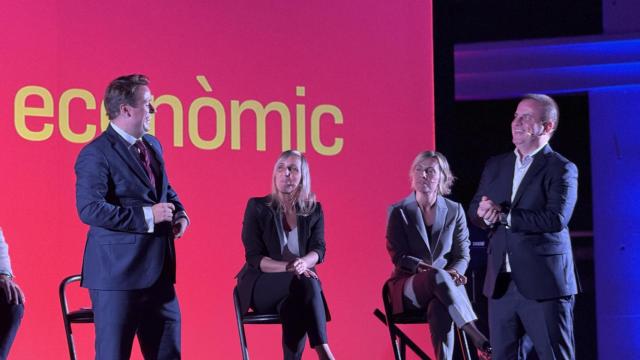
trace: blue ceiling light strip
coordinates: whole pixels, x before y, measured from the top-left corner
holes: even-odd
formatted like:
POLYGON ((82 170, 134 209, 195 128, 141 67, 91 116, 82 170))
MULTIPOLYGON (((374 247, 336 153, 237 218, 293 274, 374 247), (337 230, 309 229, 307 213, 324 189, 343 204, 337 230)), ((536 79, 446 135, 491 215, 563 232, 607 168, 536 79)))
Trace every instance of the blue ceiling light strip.
POLYGON ((640 37, 632 39, 594 40, 586 42, 579 39, 556 39, 554 44, 551 40, 520 43, 509 42, 504 43, 463 45, 456 47, 455 54, 456 74, 455 79, 457 100, 472 100, 510 98, 529 92, 558 93, 586 91, 593 89, 627 86, 640 83, 640 37))

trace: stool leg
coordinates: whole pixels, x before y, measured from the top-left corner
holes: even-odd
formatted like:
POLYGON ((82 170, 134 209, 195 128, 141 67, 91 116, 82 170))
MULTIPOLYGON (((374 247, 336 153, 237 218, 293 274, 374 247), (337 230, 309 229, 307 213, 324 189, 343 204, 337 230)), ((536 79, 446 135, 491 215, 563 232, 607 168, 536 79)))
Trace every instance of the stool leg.
POLYGON ((65 318, 64 321, 66 336, 70 360, 75 360, 77 359, 74 342, 73 340, 72 331, 71 325, 68 319, 66 314, 62 316, 66 317, 65 318))
POLYGON ((244 323, 240 307, 240 303, 239 298, 237 287, 233 290, 233 299, 237 325, 239 336, 242 355, 243 360, 249 360, 249 356, 244 328, 244 323))
POLYGON ((456 327, 456 331, 459 342, 461 353, 463 360, 471 360, 470 350, 469 347, 467 338, 465 332, 460 329, 456 327))
POLYGON ((402 351, 405 347, 403 342, 402 341, 395 333, 393 329, 393 324, 389 323, 389 319, 387 316, 387 324, 393 349, 395 360, 403 360, 404 356, 402 351))
POLYGON ((242 352, 243 360, 249 360, 249 356, 244 328, 244 325, 241 321, 239 325, 239 330, 241 346, 242 352))
POLYGON ((406 358, 406 347, 407 347, 405 343, 401 338, 399 342, 399 346, 400 358, 401 360, 405 360, 406 358))
POLYGON ((246 338, 244 328, 244 324, 240 314, 239 313, 237 307, 236 309, 236 318, 239 337, 242 355, 243 360, 249 360, 249 356, 247 346, 246 338))

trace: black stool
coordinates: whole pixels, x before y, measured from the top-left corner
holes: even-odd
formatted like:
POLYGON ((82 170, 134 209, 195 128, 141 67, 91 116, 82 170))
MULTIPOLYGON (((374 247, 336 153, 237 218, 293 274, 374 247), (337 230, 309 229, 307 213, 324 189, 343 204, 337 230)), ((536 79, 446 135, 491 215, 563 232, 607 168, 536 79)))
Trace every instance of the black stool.
POLYGON ((94 316, 91 308, 82 308, 73 311, 69 311, 66 295, 66 290, 68 285, 75 282, 79 282, 81 279, 81 275, 72 275, 62 280, 62 281, 59 287, 59 295, 67 341, 70 359, 75 360, 77 359, 76 354, 75 347, 72 335, 72 330, 71 323, 94 323, 94 316))
MULTIPOLYGON (((398 314, 393 314, 393 311, 390 299, 388 287, 385 282, 383 286, 382 297, 385 313, 378 309, 374 309, 374 315, 383 323, 387 326, 389 333, 394 354, 396 360, 406 360, 406 348, 409 347, 421 360, 431 360, 429 356, 399 328, 396 324, 424 324, 428 323, 426 311, 405 312, 398 314)), ((463 331, 454 326, 461 349, 462 358, 465 360, 470 360, 471 358, 466 335, 463 331)))
POLYGON ((237 287, 234 287, 233 294, 234 305, 237 324, 240 341, 242 356, 243 360, 249 360, 249 356, 244 328, 244 324, 281 324, 281 320, 279 314, 275 313, 269 314, 258 314, 251 310, 243 314, 240 309, 239 297, 237 287))

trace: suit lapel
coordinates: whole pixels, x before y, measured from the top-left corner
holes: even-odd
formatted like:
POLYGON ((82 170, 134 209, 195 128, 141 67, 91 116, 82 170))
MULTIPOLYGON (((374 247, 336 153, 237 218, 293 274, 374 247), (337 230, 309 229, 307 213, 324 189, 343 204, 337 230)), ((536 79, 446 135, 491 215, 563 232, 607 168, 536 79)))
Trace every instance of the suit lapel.
MULTIPOLYGON (((151 186, 150 181, 140 163, 134 156, 127 146, 126 141, 119 136, 111 127, 108 127, 106 134, 109 138, 111 143, 114 150, 128 166, 138 177, 142 182, 148 186, 151 186)), ((155 186, 151 187, 155 190, 155 186)))
POLYGON ((267 206, 269 210, 272 215, 272 220, 274 223, 275 228, 277 237, 279 241, 279 252, 281 255, 286 245, 286 239, 284 233, 284 229, 282 223, 281 215, 279 209, 274 208, 275 203, 273 200, 271 206, 267 206))
POLYGON ((405 201, 405 208, 407 211, 407 215, 410 220, 414 222, 414 226, 422 238, 428 250, 431 254, 431 248, 429 242, 429 240, 424 222, 422 213, 419 207, 415 198, 415 193, 412 193, 405 201))
POLYGON ((526 189, 531 182, 544 167, 546 163, 547 159, 546 155, 551 151, 550 145, 547 145, 537 153, 534 157, 533 161, 522 180, 518 188, 515 196, 513 201, 511 205, 512 208, 515 207, 526 189))
POLYGON ((504 189, 508 192, 504 196, 505 201, 510 204, 511 203, 513 183, 515 163, 516 160, 514 152, 508 155, 510 156, 506 156, 503 163, 501 167, 501 172, 499 184, 495 187, 500 189, 504 189))
POLYGON ((444 227, 445 222, 448 210, 444 200, 441 196, 438 196, 436 202, 436 215, 434 223, 432 229, 432 236, 431 249, 433 249, 432 253, 436 251, 438 245, 440 240, 440 236, 444 227))

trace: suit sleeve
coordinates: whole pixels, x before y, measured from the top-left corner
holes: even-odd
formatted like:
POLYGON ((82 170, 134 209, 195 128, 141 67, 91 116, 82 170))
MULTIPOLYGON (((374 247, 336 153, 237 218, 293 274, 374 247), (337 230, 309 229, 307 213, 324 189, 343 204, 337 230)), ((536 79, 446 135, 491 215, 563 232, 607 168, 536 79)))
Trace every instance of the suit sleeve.
POLYGON ((184 207, 179 198, 177 194, 170 184, 168 184, 167 193, 167 201, 173 204, 174 204, 176 213, 181 212, 186 212, 184 207))
POLYGON ((260 262, 267 252, 266 246, 262 240, 262 230, 259 219, 259 214, 256 207, 256 202, 253 198, 248 201, 244 214, 242 230, 242 240, 245 250, 245 256, 246 262, 256 269, 260 269, 260 262))
POLYGON ((395 267, 409 273, 416 273, 421 259, 410 255, 410 251, 408 243, 408 236, 406 232, 405 218, 401 208, 396 206, 390 206, 386 233, 387 243, 387 250, 395 267))
POLYGON ((109 164, 104 154, 95 146, 86 146, 80 153, 75 165, 76 181, 76 206, 80 219, 88 225, 105 228, 109 230, 144 233, 148 230, 142 206, 131 207, 119 206, 106 201, 109 189, 109 183, 114 181, 110 175, 109 164))
POLYGON ((485 196, 488 192, 488 187, 490 182, 491 166, 491 160, 488 160, 483 170, 477 190, 471 201, 467 214, 472 224, 473 224, 482 229, 486 229, 488 227, 482 218, 478 217, 477 212, 482 196, 485 196))
POLYGON ((311 235, 308 250, 316 252, 318 255, 318 259, 317 264, 322 263, 324 259, 326 248, 325 240, 324 235, 324 217, 322 208, 320 204, 321 203, 317 203, 317 208, 314 213, 318 214, 317 220, 311 224, 311 235))
POLYGON ((555 168, 546 190, 546 205, 544 208, 531 210, 527 209, 515 208, 511 210, 511 231, 516 232, 528 232, 541 233, 558 232, 567 227, 577 200, 578 172, 577 168, 573 163, 567 162, 555 168))
POLYGON ((453 233, 452 246, 452 258, 447 265, 447 268, 455 269, 459 274, 463 274, 466 272, 470 259, 470 252, 469 248, 470 246, 469 233, 466 221, 464 210, 462 206, 459 203, 455 220, 455 228, 453 233))

